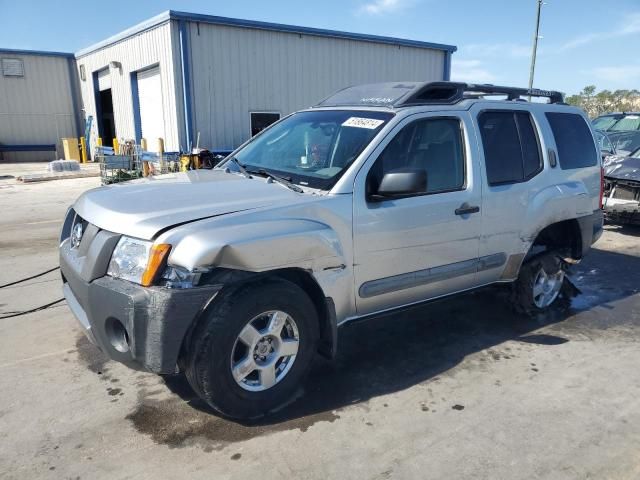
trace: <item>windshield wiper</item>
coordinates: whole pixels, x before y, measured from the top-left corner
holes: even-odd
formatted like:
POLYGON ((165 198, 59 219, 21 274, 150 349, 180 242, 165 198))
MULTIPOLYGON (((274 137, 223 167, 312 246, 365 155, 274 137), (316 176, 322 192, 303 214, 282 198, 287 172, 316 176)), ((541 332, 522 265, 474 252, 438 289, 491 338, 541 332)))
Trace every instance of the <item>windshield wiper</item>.
POLYGON ((272 180, 277 182, 298 193, 304 193, 303 189, 291 182, 291 180, 289 177, 285 178, 272 173, 264 169, 260 169, 256 170, 249 171, 249 173, 261 175, 265 176, 272 179, 272 180))
POLYGON ((242 175, 246 177, 247 178, 251 178, 251 176, 244 166, 233 156, 232 156, 228 159, 232 162, 237 166, 242 175))

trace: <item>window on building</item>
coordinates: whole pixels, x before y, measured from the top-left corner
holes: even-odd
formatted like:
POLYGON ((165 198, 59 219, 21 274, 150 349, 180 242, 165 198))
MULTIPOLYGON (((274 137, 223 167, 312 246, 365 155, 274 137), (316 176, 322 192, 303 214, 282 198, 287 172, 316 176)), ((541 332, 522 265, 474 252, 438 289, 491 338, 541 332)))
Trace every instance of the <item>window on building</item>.
POLYGON ((558 153, 559 164, 562 169, 572 169, 598 165, 598 155, 590 129, 582 116, 577 114, 552 112, 548 112, 546 115, 552 130, 555 140, 558 153))
POLYGON ((371 191, 375 191, 386 173, 402 168, 423 169, 427 172, 427 193, 435 193, 463 189, 465 182, 464 151, 460 119, 454 118, 438 118, 418 120, 404 127, 385 148, 370 171, 368 179, 371 191))
POLYGON ((24 67, 23 60, 19 59, 7 58, 2 58, 2 71, 4 76, 23 77, 24 75, 24 67))
POLYGON ((529 113, 522 111, 485 111, 479 115, 479 122, 484 152, 488 183, 494 185, 523 182, 531 178, 542 170, 542 158, 534 124, 529 113))
POLYGON ((251 132, 251 136, 254 136, 266 128, 280 119, 280 114, 271 112, 250 112, 251 132))

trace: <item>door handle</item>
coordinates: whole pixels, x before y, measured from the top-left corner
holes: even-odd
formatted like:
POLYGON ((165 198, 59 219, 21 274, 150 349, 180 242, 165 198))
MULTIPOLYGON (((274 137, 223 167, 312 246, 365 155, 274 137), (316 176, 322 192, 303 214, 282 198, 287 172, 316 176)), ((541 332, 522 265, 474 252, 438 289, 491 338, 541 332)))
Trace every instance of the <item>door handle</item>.
POLYGON ((463 215, 477 213, 481 210, 479 206, 472 206, 465 202, 460 207, 455 210, 455 214, 458 215, 463 215))

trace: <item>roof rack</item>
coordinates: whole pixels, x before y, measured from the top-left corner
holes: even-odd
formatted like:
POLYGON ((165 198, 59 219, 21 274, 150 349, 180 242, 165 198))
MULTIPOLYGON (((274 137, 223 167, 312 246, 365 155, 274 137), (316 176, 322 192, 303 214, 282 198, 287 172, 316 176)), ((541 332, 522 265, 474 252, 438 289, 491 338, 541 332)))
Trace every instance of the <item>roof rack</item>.
POLYGON ((559 104, 564 103, 563 93, 556 91, 500 86, 489 84, 472 84, 452 82, 432 82, 424 84, 409 96, 394 105, 395 107, 422 104, 454 104, 465 98, 480 98, 486 95, 506 95, 508 100, 512 101, 519 100, 523 97, 549 98, 549 103, 559 104))
POLYGON ((468 98, 483 98, 488 95, 505 95, 509 101, 520 101, 524 97, 548 98, 551 104, 564 104, 563 92, 500 86, 488 84, 473 84, 441 81, 443 82, 403 82, 372 84, 348 87, 333 94, 316 105, 316 107, 357 105, 364 106, 384 106, 394 108, 419 105, 452 105, 468 98))

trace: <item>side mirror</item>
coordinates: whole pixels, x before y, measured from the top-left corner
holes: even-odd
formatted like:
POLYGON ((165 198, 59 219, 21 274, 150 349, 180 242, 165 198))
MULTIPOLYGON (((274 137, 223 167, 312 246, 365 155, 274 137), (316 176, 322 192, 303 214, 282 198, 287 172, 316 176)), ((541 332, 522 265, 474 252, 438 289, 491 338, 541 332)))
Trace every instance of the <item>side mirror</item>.
POLYGON ((417 169, 404 168, 391 171, 385 174, 381 181, 377 191, 374 196, 378 197, 389 198, 421 193, 425 193, 427 189, 427 174, 425 170, 417 169))

